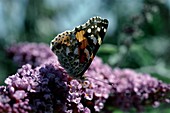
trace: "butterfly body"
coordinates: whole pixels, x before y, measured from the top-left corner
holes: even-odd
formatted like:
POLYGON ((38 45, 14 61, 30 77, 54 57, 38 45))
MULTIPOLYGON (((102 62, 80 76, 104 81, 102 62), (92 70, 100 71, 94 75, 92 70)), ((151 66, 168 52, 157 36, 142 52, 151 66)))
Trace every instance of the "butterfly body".
POLYGON ((58 59, 60 63, 66 70, 69 75, 75 78, 79 78, 83 76, 83 75, 90 65, 102 42, 105 34, 107 30, 108 25, 108 21, 107 19, 103 19, 97 16, 90 19, 84 24, 80 26, 76 27, 72 30, 70 31, 66 31, 62 33, 57 35, 51 42, 51 48, 54 53, 58 56, 58 59))

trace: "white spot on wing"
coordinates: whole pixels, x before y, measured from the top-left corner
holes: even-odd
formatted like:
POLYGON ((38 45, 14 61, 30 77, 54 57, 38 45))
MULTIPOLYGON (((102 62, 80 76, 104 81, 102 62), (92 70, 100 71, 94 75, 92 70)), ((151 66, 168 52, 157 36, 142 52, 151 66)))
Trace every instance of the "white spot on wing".
POLYGON ((80 25, 76 27, 76 28, 80 28, 80 25))
POLYGON ((66 50, 66 54, 67 56, 70 52, 69 48, 67 46, 66 50))
POLYGON ((93 33, 92 35, 91 33, 91 37, 94 37, 93 33))
POLYGON ((106 32, 107 31, 104 27, 104 32, 106 32))
POLYGON ((97 43, 97 39, 93 36, 95 35, 91 34, 91 39, 92 39, 94 44, 96 45, 97 43))
POLYGON ((85 25, 84 23, 82 26, 83 28, 87 26, 85 25))
POLYGON ((93 38, 93 42, 96 46, 97 42, 97 39, 95 38, 93 38))
POLYGON ((86 31, 89 33, 91 33, 91 29, 90 28, 86 31))
POLYGON ((99 27, 97 27, 97 31, 100 32, 101 28, 99 27))
POLYGON ((74 54, 78 54, 78 49, 77 47, 74 51, 74 54))
POLYGON ((87 56, 88 61, 90 59, 90 55, 88 50, 86 48, 84 51, 87 56))
POLYGON ((102 41, 100 36, 98 39, 98 44, 101 45, 102 41))

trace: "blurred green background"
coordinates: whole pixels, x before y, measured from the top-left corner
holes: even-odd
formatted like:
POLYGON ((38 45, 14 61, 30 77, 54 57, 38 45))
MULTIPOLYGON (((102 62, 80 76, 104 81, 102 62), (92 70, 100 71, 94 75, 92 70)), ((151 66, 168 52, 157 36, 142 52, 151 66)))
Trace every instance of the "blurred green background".
MULTIPOLYGON (((6 57, 5 52, 5 48, 10 46, 11 44, 21 42, 41 42, 49 44, 50 42, 57 34, 66 30, 73 29, 74 27, 84 23, 90 18, 94 16, 100 16, 109 20, 109 26, 104 42, 98 52, 97 55, 101 57, 103 61, 113 67, 130 68, 140 72, 148 73, 166 83, 170 83, 170 0, 100 0, 85 0, 83 1, 77 0, 12 0, 1 0, 0 3, 0 73, 0 84, 3 84, 4 79, 9 75, 16 73, 16 69, 13 69, 12 62, 6 57)), ((156 109, 148 108, 147 112, 159 113, 160 112, 165 113, 170 112, 170 104, 169 106, 166 104, 156 109)), ((122 111, 117 111, 119 113, 122 111)))

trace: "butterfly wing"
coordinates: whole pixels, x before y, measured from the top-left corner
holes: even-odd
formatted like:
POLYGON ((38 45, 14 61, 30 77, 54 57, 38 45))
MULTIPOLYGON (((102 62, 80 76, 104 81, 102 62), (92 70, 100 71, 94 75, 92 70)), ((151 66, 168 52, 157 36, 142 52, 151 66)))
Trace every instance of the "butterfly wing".
POLYGON ((76 37, 80 44, 79 47, 79 55, 80 63, 85 62, 86 62, 86 66, 84 68, 79 74, 78 76, 82 76, 86 70, 87 70, 96 54, 104 38, 105 34, 107 30, 108 24, 108 20, 106 19, 102 19, 99 17, 94 17, 90 19, 89 20, 85 25, 79 26, 76 30, 76 37))
POLYGON ((88 68, 90 65, 93 59, 103 40, 105 34, 107 30, 108 24, 108 20, 106 19, 102 19, 99 17, 94 17, 90 19, 83 25, 77 27, 71 31, 66 31, 56 36, 51 42, 51 48, 54 53, 58 56, 58 59, 61 65, 65 68, 69 75, 76 78, 79 77, 81 77, 88 68))

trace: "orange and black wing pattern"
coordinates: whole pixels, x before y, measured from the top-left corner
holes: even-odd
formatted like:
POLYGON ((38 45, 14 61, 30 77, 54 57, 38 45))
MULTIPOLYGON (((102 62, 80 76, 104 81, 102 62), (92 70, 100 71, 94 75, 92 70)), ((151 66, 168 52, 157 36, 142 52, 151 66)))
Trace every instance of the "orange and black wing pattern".
POLYGON ((97 16, 97 17, 90 18, 86 23, 77 27, 70 31, 66 31, 62 33, 57 35, 51 42, 51 48, 54 53, 58 56, 58 59, 60 63, 65 69, 69 75, 75 78, 81 78, 90 65, 98 50, 103 41, 105 34, 107 30, 108 24, 108 20, 106 19, 102 19, 102 18, 97 16))

